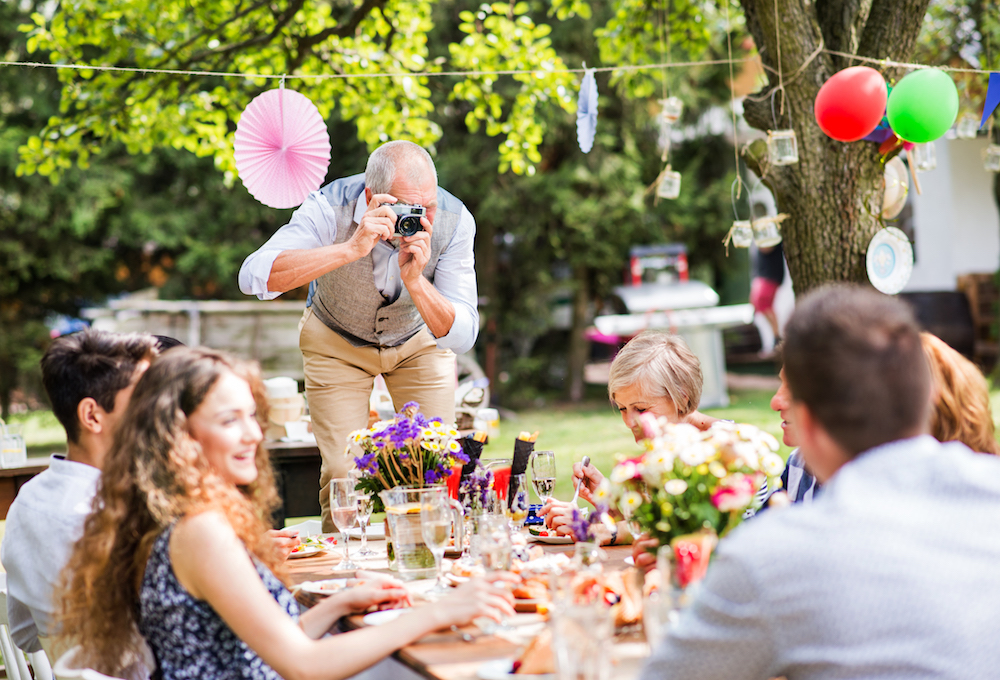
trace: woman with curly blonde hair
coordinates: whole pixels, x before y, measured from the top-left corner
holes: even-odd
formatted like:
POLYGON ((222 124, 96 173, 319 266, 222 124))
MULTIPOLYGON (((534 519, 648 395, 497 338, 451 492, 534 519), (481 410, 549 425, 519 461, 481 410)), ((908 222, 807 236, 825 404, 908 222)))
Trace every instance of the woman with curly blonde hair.
POLYGON ((921 334, 923 348, 930 367, 934 390, 934 408, 931 414, 931 434, 941 442, 960 441, 975 451, 985 453, 1000 454, 1000 447, 995 437, 995 429, 990 405, 988 384, 981 372, 974 364, 934 335, 925 332, 921 334))
POLYGON ((343 678, 356 673, 432 630, 470 621, 473 617, 512 614, 509 598, 480 580, 471 583, 451 596, 379 627, 319 639, 344 615, 378 605, 397 606, 408 598, 401 584, 390 579, 371 581, 332 596, 303 614, 279 577, 284 574, 280 555, 264 536, 277 496, 258 418, 263 393, 257 368, 212 350, 177 348, 160 357, 137 384, 123 424, 105 465, 93 511, 63 575, 60 637, 82 647, 74 660, 115 676, 124 673, 141 648, 138 632, 146 639, 162 678, 343 678))

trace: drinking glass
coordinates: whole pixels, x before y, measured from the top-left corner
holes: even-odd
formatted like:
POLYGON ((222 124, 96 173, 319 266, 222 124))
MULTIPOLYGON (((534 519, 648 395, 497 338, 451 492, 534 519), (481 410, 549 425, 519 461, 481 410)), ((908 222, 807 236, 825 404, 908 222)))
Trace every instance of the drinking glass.
POLYGON ((520 532, 523 527, 529 511, 529 494, 526 481, 526 475, 525 474, 512 475, 511 482, 512 489, 509 494, 509 518, 511 530, 515 532, 520 532))
POLYGON ((532 471, 532 481, 536 494, 543 504, 548 502, 552 497, 556 475, 555 453, 550 450, 533 451, 530 462, 532 471))
POLYGON ((436 583, 429 593, 440 594, 447 592, 448 588, 443 580, 441 570, 441 563, 450 534, 453 520, 453 513, 449 498, 445 489, 441 488, 434 488, 421 492, 421 528, 423 540, 434 557, 435 563, 436 583))
POLYGON ((351 561, 349 554, 349 538, 347 534, 348 529, 352 528, 357 520, 358 509, 357 494, 355 490, 356 480, 349 478, 337 478, 330 481, 330 506, 333 522, 340 531, 342 538, 345 561, 338 567, 343 570, 355 570, 360 567, 351 561))
POLYGON ((374 506, 374 502, 371 495, 357 492, 357 521, 360 526, 361 532, 361 546, 358 555, 362 557, 368 557, 378 554, 377 552, 368 548, 366 531, 374 506))

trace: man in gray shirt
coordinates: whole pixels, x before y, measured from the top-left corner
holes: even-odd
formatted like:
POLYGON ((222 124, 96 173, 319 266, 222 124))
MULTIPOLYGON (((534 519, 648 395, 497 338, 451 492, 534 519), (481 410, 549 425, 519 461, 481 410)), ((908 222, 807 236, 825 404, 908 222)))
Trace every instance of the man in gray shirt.
POLYGON ((860 287, 836 286, 815 292, 802 299, 785 331, 784 368, 792 396, 792 413, 802 454, 824 489, 811 503, 772 510, 737 529, 722 541, 704 582, 643 671, 643 679, 676 678, 746 680, 784 676, 790 679, 959 679, 999 677, 1000 650, 995 631, 1000 602, 994 583, 1000 548, 1000 460, 955 443, 941 444, 927 434, 931 385, 916 323, 906 304, 860 287))
POLYGON ((426 417, 441 417, 446 424, 454 423, 455 354, 471 350, 478 333, 477 291, 473 249, 476 222, 459 199, 437 186, 437 175, 430 154, 412 142, 394 141, 379 147, 368 160, 365 174, 339 179, 313 193, 282 228, 244 262, 239 274, 240 290, 266 300, 310 282, 310 294, 300 327, 299 345, 303 355, 305 382, 313 428, 323 459, 320 496, 324 531, 334 531, 329 512, 329 480, 346 475, 351 463, 344 454, 348 434, 368 425, 369 401, 375 376, 382 374, 398 411, 409 401, 417 401, 426 417), (422 230, 401 238, 396 232, 397 215, 387 204, 423 205, 422 230))

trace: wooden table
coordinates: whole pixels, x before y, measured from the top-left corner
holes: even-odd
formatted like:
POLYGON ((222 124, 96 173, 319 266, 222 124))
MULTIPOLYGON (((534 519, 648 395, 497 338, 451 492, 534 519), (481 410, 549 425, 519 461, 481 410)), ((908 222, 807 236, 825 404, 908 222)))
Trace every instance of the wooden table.
MULTIPOLYGON (((463 630, 476 637, 472 642, 464 642, 458 633, 450 631, 434 633, 398 651, 392 656, 399 662, 430 680, 475 680, 477 670, 485 661, 515 657, 523 646, 496 636, 483 634, 474 625, 463 630)), ((298 584, 305 581, 344 577, 350 574, 336 569, 341 560, 339 546, 323 555, 292 560, 288 564, 292 582, 298 584)), ((614 669, 614 678, 629 679, 637 676, 648 649, 641 639, 616 639, 615 650, 618 662, 614 669)), ((628 567, 623 560, 631 554, 630 546, 604 547, 608 557, 604 569, 616 570, 628 567)), ((356 554, 361 544, 356 540, 351 540, 351 559, 364 568, 387 572, 385 560, 360 561, 356 554)), ((543 545, 545 553, 573 553, 574 545, 543 545)), ((342 621, 343 629, 350 630, 364 626, 361 616, 352 616, 342 621)), ((386 542, 369 540, 369 547, 384 552, 386 542)), ((305 603, 310 603, 309 598, 299 598, 305 603)))
POLYGON ((48 469, 49 458, 33 458, 29 460, 27 465, 13 468, 0 468, 0 519, 5 519, 11 504, 22 486, 36 475, 48 469))

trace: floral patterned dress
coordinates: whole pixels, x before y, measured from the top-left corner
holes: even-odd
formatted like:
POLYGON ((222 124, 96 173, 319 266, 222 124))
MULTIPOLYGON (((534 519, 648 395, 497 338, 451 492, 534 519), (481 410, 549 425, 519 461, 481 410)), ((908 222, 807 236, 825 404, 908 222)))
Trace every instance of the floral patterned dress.
MULTIPOLYGON (((233 680, 240 679, 265 680, 280 679, 279 675, 237 636, 208 603, 193 598, 177 580, 170 561, 169 540, 174 526, 170 526, 155 540, 141 584, 139 600, 140 607, 139 628, 153 652, 157 666, 154 678, 165 680, 233 680)), ((268 568, 254 559, 254 564, 264 584, 281 607, 294 619, 298 619, 298 606, 292 595, 268 568)))

